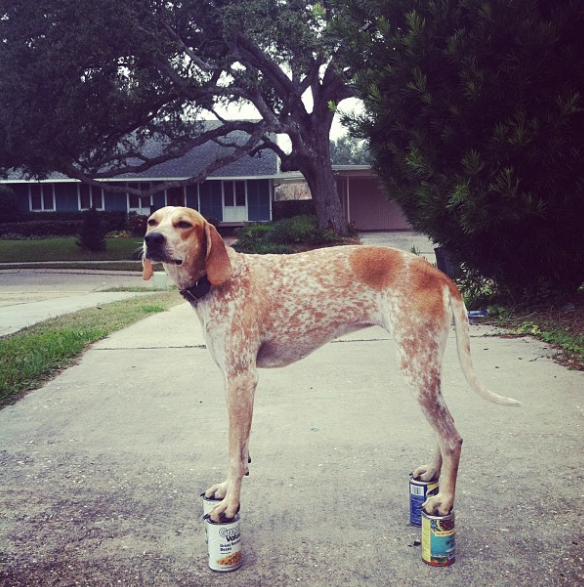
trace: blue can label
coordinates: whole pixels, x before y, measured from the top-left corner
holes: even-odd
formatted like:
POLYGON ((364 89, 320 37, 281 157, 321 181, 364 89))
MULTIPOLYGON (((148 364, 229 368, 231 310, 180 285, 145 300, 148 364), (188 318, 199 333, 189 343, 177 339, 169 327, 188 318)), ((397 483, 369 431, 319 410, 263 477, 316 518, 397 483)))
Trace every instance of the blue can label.
POLYGON ((434 566, 446 566, 455 563, 455 520, 454 511, 446 516, 431 516, 422 511, 422 560, 427 564, 434 566))
POLYGON ((421 509, 423 504, 429 496, 437 494, 439 486, 437 481, 424 482, 424 481, 414 479, 410 473, 409 492, 410 514, 410 524, 417 526, 421 526, 421 509))

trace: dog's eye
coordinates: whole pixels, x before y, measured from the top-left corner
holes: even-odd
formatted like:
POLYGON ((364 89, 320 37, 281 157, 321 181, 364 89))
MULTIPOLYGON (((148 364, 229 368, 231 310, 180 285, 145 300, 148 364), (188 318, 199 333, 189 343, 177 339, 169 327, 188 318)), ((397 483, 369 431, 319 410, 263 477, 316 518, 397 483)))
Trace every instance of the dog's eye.
POLYGON ((192 224, 186 221, 181 221, 177 223, 177 227, 183 229, 187 229, 192 227, 192 224))
POLYGON ((148 225, 151 226, 155 226, 157 223, 158 222, 154 219, 149 219, 147 222, 148 225))

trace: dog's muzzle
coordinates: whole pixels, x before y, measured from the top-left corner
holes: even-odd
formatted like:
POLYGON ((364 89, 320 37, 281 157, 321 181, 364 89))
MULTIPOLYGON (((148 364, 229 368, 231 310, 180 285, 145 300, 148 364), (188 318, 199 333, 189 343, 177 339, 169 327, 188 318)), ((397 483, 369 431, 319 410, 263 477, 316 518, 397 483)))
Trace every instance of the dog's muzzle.
POLYGON ((171 263, 178 265, 181 265, 183 261, 175 258, 170 254, 166 247, 167 243, 166 238, 162 233, 154 231, 145 235, 144 240, 145 247, 144 248, 144 257, 154 262, 171 263))

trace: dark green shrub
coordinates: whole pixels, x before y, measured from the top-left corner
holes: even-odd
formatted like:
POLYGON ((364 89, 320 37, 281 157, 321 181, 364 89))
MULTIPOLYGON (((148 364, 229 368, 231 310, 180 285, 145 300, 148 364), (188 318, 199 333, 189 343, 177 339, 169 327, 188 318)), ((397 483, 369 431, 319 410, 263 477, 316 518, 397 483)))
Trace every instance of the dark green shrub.
POLYGON ((126 228, 133 236, 143 237, 146 231, 147 221, 148 217, 144 215, 140 215, 135 212, 128 213, 128 218, 126 228))
MULTIPOLYGON (((128 215, 125 211, 98 211, 99 217, 105 231, 107 232, 122 231, 126 229, 126 226, 128 215)), ((82 212, 80 214, 82 215, 86 212, 82 212)))
POLYGON ((280 244, 262 242, 258 242, 253 245, 242 248, 238 242, 233 246, 237 251, 252 254, 291 254, 295 252, 291 246, 280 244))
POLYGON ((316 216, 311 216, 303 215, 281 220, 274 222, 273 229, 267 237, 270 242, 282 244, 316 244, 325 240, 322 233, 319 228, 316 216))
POLYGON ((449 0, 428 3, 421 0, 369 0, 351 3, 366 10, 347 30, 346 45, 358 70, 356 85, 367 113, 355 122, 353 129, 369 139, 375 166, 391 198, 399 203, 413 227, 447 249, 455 261, 462 264, 469 275, 480 274, 518 297, 546 291, 574 292, 584 280, 584 184, 582 170, 584 147, 584 14, 581 1, 515 0, 449 0))
MULTIPOLYGON (((15 217, 7 214, 0 217, 0 230, 4 233, 8 232, 30 236, 73 236, 78 234, 80 225, 83 221, 86 212, 82 211, 74 212, 22 212, 15 217), (19 225, 18 230, 14 229, 15 224, 19 225), (54 223, 54 228, 50 227, 54 223)), ((98 211, 99 217, 107 232, 126 230, 127 215, 125 211, 98 211)))
POLYGON ((208 216, 204 216, 206 220, 216 228, 218 228, 221 223, 221 220, 215 216, 209 215, 208 216))
POLYGON ((2 223, 8 219, 12 221, 18 221, 21 217, 22 213, 18 207, 16 194, 11 188, 5 185, 0 185, 0 210, 2 210, 2 223))
POLYGON ((7 239, 9 235, 18 235, 26 238, 33 237, 73 236, 78 234, 82 223, 82 220, 72 221, 62 221, 47 220, 43 221, 16 222, 4 224, 0 224, 0 236, 7 239))
MULTIPOLYGON (((41 222, 58 221, 82 222, 88 211, 70 211, 66 212, 56 211, 54 212, 27 212, 23 214, 22 221, 43 221, 41 222)), ((100 220, 108 232, 115 231, 120 231, 125 229, 128 215, 125 211, 98 211, 100 220)))
POLYGON ((105 237, 107 229, 100 219, 99 213, 92 207, 85 215, 79 234, 76 244, 84 250, 95 252, 105 251, 106 247, 106 241, 105 237))
POLYGON ((234 247, 238 251, 249 253, 257 253, 261 254, 270 253, 286 254, 305 249, 334 244, 341 244, 346 241, 337 237, 332 231, 322 231, 318 226, 317 217, 304 215, 278 221, 271 224, 257 224, 247 225, 237 230, 235 234, 238 240, 234 247))
POLYGON ((273 202, 272 210, 273 220, 277 221, 285 218, 289 218, 300 215, 315 215, 315 206, 313 200, 309 200, 282 200, 273 202))
POLYGON ((234 248, 239 251, 252 253, 259 252, 258 250, 266 241, 267 236, 273 231, 273 224, 249 224, 237 229, 235 232, 237 242, 234 248))

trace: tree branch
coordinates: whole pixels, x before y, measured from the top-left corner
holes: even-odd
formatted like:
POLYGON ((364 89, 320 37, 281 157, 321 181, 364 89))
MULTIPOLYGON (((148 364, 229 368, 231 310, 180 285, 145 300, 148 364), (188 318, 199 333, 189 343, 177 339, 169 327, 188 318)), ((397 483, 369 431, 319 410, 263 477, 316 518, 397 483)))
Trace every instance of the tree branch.
POLYGON ((248 61, 258 70, 266 75, 273 85, 274 89, 279 96, 283 98, 292 93, 296 94, 298 89, 283 71, 280 66, 271 59, 256 45, 242 34, 238 34, 236 38, 236 47, 246 53, 247 59, 243 58, 243 62, 248 61))
MULTIPOLYGON (((236 148, 229 154, 223 157, 218 158, 198 174, 182 180, 176 180, 159 183, 157 183, 146 190, 124 186, 114 186, 98 180, 98 176, 88 175, 84 173, 76 167, 72 166, 67 166, 61 170, 65 174, 72 179, 76 179, 86 184, 97 186, 109 192, 122 193, 126 193, 148 197, 167 189, 202 183, 210 175, 217 170, 251 153, 256 146, 262 139, 266 131, 264 125, 258 124, 256 129, 251 133, 247 141, 242 145, 236 148)), ((127 168, 120 173, 128 173, 127 168)), ((107 175, 101 175, 100 178, 104 179, 107 175)))
POLYGON ((225 136, 234 131, 240 130, 253 137, 259 132, 260 136, 268 131, 266 124, 262 121, 256 123, 243 121, 224 121, 222 125, 214 129, 207 131, 188 141, 179 148, 165 153, 156 157, 147 157, 138 150, 134 151, 130 150, 110 158, 92 162, 94 167, 105 167, 109 165, 115 165, 129 159, 137 159, 144 162, 138 165, 126 165, 112 169, 92 172, 88 169, 84 171, 87 166, 81 161, 77 161, 77 166, 70 166, 86 176, 96 179, 111 179, 127 173, 140 173, 146 171, 155 166, 170 160, 179 158, 183 156, 194 148, 212 140, 225 136))

